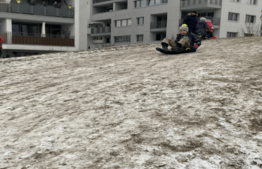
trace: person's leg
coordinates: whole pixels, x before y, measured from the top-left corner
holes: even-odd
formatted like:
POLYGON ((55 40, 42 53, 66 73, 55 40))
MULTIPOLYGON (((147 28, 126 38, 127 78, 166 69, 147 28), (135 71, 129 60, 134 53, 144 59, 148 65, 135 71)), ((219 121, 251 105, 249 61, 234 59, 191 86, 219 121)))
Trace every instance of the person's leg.
POLYGON ((2 49, 0 49, 0 59, 2 55, 2 49))
POLYGON ((184 37, 182 38, 181 38, 177 45, 175 46, 177 47, 172 47, 172 49, 170 50, 175 51, 181 51, 190 50, 191 49, 190 45, 190 41, 188 37, 184 37))
POLYGON ((197 35, 197 31, 196 33, 197 27, 195 25, 192 30, 192 34, 193 32, 196 36, 197 35))
POLYGON ((187 32, 192 33, 193 29, 193 27, 189 25, 188 24, 189 31, 187 32))
POLYGON ((172 39, 166 38, 164 39, 163 40, 161 44, 163 49, 167 50, 168 48, 168 46, 175 47, 176 45, 176 44, 172 39))
POLYGON ((208 40, 211 36, 211 32, 208 31, 207 34, 207 35, 208 40))

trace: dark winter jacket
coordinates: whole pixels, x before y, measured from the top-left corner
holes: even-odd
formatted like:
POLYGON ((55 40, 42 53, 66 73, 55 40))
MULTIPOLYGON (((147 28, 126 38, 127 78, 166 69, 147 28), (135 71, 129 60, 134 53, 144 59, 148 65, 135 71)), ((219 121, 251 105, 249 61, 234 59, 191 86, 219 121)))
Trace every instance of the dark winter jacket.
POLYGON ((175 43, 178 43, 182 37, 183 38, 185 36, 189 38, 190 42, 190 46, 194 46, 195 44, 199 46, 201 45, 201 41, 197 38, 196 37, 194 34, 189 33, 185 35, 180 34, 178 35, 175 41, 175 43))
POLYGON ((190 15, 186 17, 183 21, 183 23, 188 25, 189 26, 196 26, 198 22, 198 21, 196 16, 192 16, 190 15))
POLYGON ((0 49, 2 49, 2 44, 4 41, 2 37, 0 35, 0 49))
POLYGON ((200 21, 197 26, 197 32, 196 30, 197 34, 206 35, 206 29, 208 29, 207 25, 205 21, 200 21))

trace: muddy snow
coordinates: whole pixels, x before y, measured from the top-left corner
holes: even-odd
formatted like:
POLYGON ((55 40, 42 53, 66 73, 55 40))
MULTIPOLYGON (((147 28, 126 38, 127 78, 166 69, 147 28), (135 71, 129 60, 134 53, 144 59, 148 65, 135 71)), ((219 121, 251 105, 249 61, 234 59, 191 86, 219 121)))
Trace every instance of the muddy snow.
POLYGON ((262 167, 262 37, 244 38, 221 39, 203 42, 197 53, 193 53, 177 55, 163 55, 154 50, 160 45, 138 45, 108 48, 77 52, 60 53, 20 58, 0 59, 0 169, 156 169, 258 169, 262 167))

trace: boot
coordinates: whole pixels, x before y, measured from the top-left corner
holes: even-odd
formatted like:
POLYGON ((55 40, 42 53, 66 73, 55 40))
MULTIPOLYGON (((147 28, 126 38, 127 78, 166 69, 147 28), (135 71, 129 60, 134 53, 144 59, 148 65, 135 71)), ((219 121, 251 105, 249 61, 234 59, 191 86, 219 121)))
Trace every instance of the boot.
POLYGON ((168 46, 170 46, 166 43, 162 42, 161 44, 163 49, 167 51, 168 50, 168 46))

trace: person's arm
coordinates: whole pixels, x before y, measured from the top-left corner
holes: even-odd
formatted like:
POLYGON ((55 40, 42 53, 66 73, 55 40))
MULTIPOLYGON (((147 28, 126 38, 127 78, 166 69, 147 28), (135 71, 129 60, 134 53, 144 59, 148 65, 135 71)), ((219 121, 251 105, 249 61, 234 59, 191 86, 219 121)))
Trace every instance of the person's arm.
POLYGON ((189 16, 186 16, 184 20, 183 19, 183 24, 187 24, 187 22, 189 18, 189 16))
POLYGON ((209 29, 208 28, 207 23, 205 23, 204 26, 205 30, 209 29))
POLYGON ((196 27, 198 25, 198 21, 197 17, 195 18, 196 22, 196 27))

